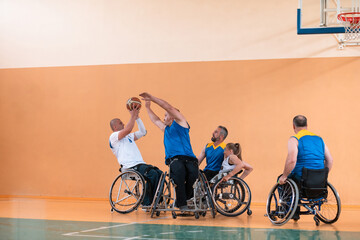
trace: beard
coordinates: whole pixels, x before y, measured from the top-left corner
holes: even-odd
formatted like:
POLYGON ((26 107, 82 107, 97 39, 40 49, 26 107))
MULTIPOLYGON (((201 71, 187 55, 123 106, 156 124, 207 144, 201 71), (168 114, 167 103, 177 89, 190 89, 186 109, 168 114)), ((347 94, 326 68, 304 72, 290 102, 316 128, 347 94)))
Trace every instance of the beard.
POLYGON ((217 142, 215 141, 219 140, 219 138, 215 138, 214 135, 211 139, 212 142, 217 142))

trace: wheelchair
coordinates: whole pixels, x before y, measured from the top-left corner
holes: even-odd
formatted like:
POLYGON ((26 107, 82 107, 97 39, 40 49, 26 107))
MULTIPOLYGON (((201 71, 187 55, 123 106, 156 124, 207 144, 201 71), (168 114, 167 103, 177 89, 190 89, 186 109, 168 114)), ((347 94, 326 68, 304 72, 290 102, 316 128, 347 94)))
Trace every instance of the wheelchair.
POLYGON ((111 207, 111 212, 115 211, 119 213, 129 213, 137 209, 144 199, 146 187, 144 177, 138 172, 134 170, 130 169, 123 171, 120 168, 120 173, 115 179, 111 186, 109 195, 109 199, 111 207))
MULTIPOLYGON (((328 169, 309 169, 303 168, 303 175, 300 183, 297 183, 293 180, 288 178, 284 185, 275 184, 271 190, 268 197, 266 207, 266 214, 270 221, 275 225, 282 225, 289 221, 294 215, 296 211, 299 211, 299 215, 314 215, 313 218, 317 227, 321 222, 328 224, 336 222, 340 216, 341 208, 341 203, 339 195, 333 185, 327 181, 328 169), (305 211, 300 211, 299 207, 305 208, 305 211)), ((293 219, 296 221, 299 219, 293 219)))
POLYGON ((221 214, 225 216, 234 217, 240 215, 246 211, 248 215, 252 215, 252 210, 250 209, 251 199, 251 192, 249 187, 245 181, 237 176, 244 170, 242 170, 226 182, 221 181, 222 178, 218 179, 214 178, 209 181, 212 183, 213 198, 217 211, 221 214))
POLYGON ((175 189, 175 185, 174 181, 170 178, 170 174, 166 172, 161 175, 157 189, 155 193, 153 202, 150 209, 150 214, 152 218, 154 215, 159 216, 161 212, 166 212, 171 211, 173 219, 175 219, 179 216, 195 216, 196 220, 201 216, 205 217, 208 211, 210 211, 212 217, 215 218, 216 212, 212 197, 212 193, 205 176, 203 172, 199 170, 199 177, 195 182, 193 186, 194 192, 194 197, 188 200, 187 204, 190 210, 186 211, 182 211, 175 206, 176 194, 175 189))

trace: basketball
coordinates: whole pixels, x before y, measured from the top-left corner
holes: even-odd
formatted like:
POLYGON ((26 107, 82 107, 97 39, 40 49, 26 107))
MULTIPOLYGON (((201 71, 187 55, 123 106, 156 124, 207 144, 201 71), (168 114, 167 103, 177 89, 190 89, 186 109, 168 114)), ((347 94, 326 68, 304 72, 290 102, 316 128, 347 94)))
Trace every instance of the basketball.
POLYGON ((128 99, 126 105, 127 109, 130 110, 134 110, 132 109, 138 106, 138 109, 142 108, 141 107, 141 103, 140 99, 136 97, 131 97, 133 98, 128 99))

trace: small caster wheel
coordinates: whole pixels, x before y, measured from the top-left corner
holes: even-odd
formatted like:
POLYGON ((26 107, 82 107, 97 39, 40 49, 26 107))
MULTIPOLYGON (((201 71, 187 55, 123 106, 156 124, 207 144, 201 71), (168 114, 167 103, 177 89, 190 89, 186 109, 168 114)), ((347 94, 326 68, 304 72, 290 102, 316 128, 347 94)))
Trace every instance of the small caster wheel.
POLYGON ((173 211, 172 214, 173 219, 176 219, 177 217, 176 213, 173 211))
POLYGON ((160 217, 160 212, 158 210, 156 213, 157 218, 159 215, 160 217))
POLYGON ((114 211, 114 209, 112 207, 110 211, 111 211, 112 214, 114 211))
POLYGON ((206 215, 206 211, 204 211, 203 213, 202 211, 202 216, 205 217, 206 215))
POLYGON ((199 214, 200 213, 196 212, 193 214, 195 215, 195 219, 199 219, 199 214))
POLYGON ((247 215, 250 215, 248 216, 252 215, 252 210, 250 209, 247 210, 247 215))
POLYGON ((211 211, 211 215, 214 219, 216 215, 216 211, 214 210, 211 211))
POLYGON ((314 220, 317 227, 318 225, 319 227, 320 223, 319 219, 315 216, 314 215, 314 220))

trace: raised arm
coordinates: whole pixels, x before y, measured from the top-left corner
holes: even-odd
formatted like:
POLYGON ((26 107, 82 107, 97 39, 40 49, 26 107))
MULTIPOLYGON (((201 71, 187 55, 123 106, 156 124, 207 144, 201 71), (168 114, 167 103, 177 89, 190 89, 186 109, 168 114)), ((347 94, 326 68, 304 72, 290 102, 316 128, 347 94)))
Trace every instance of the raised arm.
POLYGON ((161 122, 161 119, 152 111, 151 106, 151 102, 149 100, 145 100, 145 106, 150 119, 153 123, 163 131, 165 131, 165 128, 166 126, 162 120, 161 122))
POLYGON ((131 132, 135 124, 135 120, 138 118, 139 110, 137 109, 133 109, 135 110, 130 111, 131 118, 130 118, 129 122, 125 125, 123 129, 119 131, 118 137, 118 141, 119 140, 123 138, 131 132))
POLYGON ((198 157, 197 156, 198 162, 199 167, 200 165, 204 159, 205 157, 205 146, 202 151, 198 157))
POLYGON ((136 120, 137 125, 139 130, 134 133, 134 139, 135 141, 142 137, 146 135, 147 132, 145 127, 141 119, 140 118, 139 116, 136 120))
POLYGON ((285 182, 288 176, 295 167, 297 161, 298 147, 298 140, 293 137, 291 137, 288 142, 288 153, 285 164, 284 170, 282 175, 279 179, 279 184, 285 184, 285 182))
POLYGON ((144 98, 142 99, 146 101, 151 101, 155 103, 165 110, 166 111, 174 118, 177 123, 183 127, 188 128, 188 125, 185 117, 175 108, 166 101, 162 99, 156 97, 146 92, 142 93, 139 95, 144 98))

